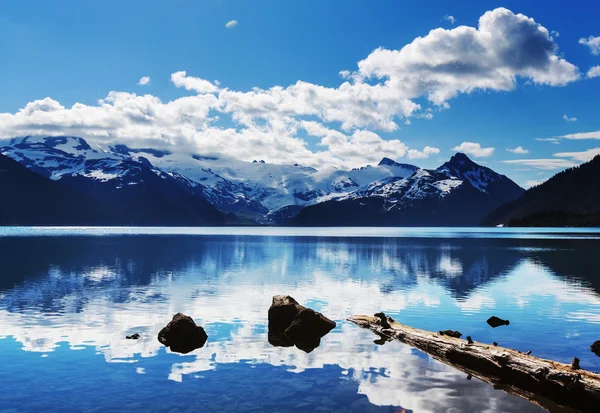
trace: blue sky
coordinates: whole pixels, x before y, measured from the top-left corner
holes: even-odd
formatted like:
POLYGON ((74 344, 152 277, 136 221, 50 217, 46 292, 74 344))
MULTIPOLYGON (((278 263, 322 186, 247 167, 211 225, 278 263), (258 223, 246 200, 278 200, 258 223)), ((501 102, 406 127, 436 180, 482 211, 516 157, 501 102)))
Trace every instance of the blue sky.
POLYGON ((358 166, 386 155, 425 167, 436 167, 459 147, 469 152, 473 159, 509 176, 523 186, 543 180, 568 165, 580 163, 598 152, 600 76, 592 78, 591 67, 600 66, 600 54, 592 54, 600 47, 599 4, 594 2, 536 1, 405 2, 401 1, 322 1, 282 2, 258 0, 50 2, 42 1, 4 1, 0 7, 0 137, 42 133, 76 134, 100 143, 122 141, 131 145, 169 145, 197 152, 213 152, 245 159, 264 158, 270 162, 298 162, 312 165, 358 166), (502 31, 488 43, 482 30, 460 32, 459 25, 478 29, 478 20, 487 12, 492 13, 488 29, 502 31), (555 142, 535 140, 589 132, 594 139, 560 139, 555 142), (278 114, 256 115, 269 108, 274 95, 278 114), (350 94, 339 90, 343 82, 355 86, 350 94), (529 151, 525 155, 506 151, 519 146, 529 151), (393 85, 380 92, 375 86, 390 80, 393 85), (514 16, 520 13, 536 21, 531 24, 514 16), (436 27, 448 30, 438 35, 427 35, 436 27), (412 54, 398 52, 413 42, 412 54), (145 86, 137 83, 144 75, 151 79, 145 86), (370 96, 364 101, 352 102, 366 92, 370 96), (540 38, 535 25, 549 32, 540 38), (415 44, 418 36, 430 41, 426 44, 415 44), (455 54, 453 61, 445 61, 444 53, 455 54), (185 70, 178 83, 171 76, 185 70), (469 144, 461 146, 463 142, 480 144, 482 151, 469 144), (275 86, 281 86, 285 96, 279 96, 275 86), (344 69, 350 73, 346 79, 339 75, 344 69), (509 14, 496 11, 500 6, 509 10, 509 14), (236 19, 234 27, 226 28, 226 23, 236 19), (306 83, 292 90, 299 80, 306 83), (506 23, 494 17, 506 16, 506 23), (387 53, 373 53, 379 47, 387 53), (260 92, 248 94, 256 86, 260 92))

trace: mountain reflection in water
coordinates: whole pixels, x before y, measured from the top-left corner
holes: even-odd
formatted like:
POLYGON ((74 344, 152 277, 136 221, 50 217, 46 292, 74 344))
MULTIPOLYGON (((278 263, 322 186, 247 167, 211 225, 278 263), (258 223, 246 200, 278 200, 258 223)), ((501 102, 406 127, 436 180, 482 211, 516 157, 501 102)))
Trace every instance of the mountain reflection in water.
MULTIPOLYGON (((146 412, 164 404, 165 391, 175 396, 187 392, 186 383, 201 381, 191 402, 213 403, 213 411, 229 411, 217 400, 197 393, 219 391, 232 404, 250 411, 276 411, 278 406, 294 402, 291 411, 372 411, 393 412, 403 408, 415 411, 540 411, 529 403, 494 389, 397 342, 376 346, 373 335, 344 321, 347 316, 383 311, 406 324, 433 331, 454 329, 483 342, 497 341, 500 345, 533 352, 536 356, 568 362, 576 355, 584 368, 600 371, 600 359, 588 350, 600 322, 600 275, 593 269, 600 241, 588 239, 366 238, 217 236, 150 236, 106 237, 0 237, 1 276, 0 281, 0 360, 5 367, 0 375, 9 395, 24 367, 33 375, 29 391, 52 387, 61 395, 60 375, 47 367, 60 361, 63 370, 77 358, 79 368, 87 364, 95 372, 107 372, 110 382, 81 369, 69 369, 73 385, 102 407, 100 388, 129 403, 134 386, 146 412), (267 312, 273 295, 287 294, 335 321, 339 325, 321 340, 321 345, 309 354, 294 347, 271 347, 267 335, 267 312), (177 311, 190 315, 210 336, 205 347, 182 357, 164 349, 155 337, 177 311), (512 320, 510 325, 493 330, 484 322, 493 314, 512 320), (146 379, 145 385, 132 384, 129 374, 146 379), (137 332, 142 337, 134 342, 124 337, 137 332), (166 379, 182 383, 177 387, 168 387, 166 379)), ((37 411, 26 401, 0 395, 0 403, 20 411, 37 411)), ((87 403, 69 391, 62 395, 65 406, 87 403)), ((48 411, 54 411, 52 399, 47 399, 48 411)))

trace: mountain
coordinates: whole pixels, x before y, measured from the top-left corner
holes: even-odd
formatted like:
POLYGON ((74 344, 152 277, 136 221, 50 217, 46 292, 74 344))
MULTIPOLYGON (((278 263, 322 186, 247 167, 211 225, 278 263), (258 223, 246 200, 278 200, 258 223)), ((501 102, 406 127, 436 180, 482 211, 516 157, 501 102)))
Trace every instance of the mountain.
MULTIPOLYGON (((68 188, 70 193, 86 199, 103 212, 102 214, 91 214, 81 221, 75 219, 64 224, 109 225, 222 225, 225 221, 224 215, 207 200, 200 191, 187 183, 186 179, 176 174, 170 174, 155 168, 143 157, 132 157, 98 148, 92 148, 84 139, 71 137, 60 137, 42 138, 27 137, 11 140, 9 145, 0 148, 0 153, 17 161, 31 172, 35 172, 39 178, 43 178, 47 188, 68 188)), ((15 199, 29 200, 31 195, 23 190, 23 194, 14 194, 15 199)), ((67 205, 66 210, 76 215, 80 212, 76 205, 67 205)), ((20 187, 30 189, 27 184, 20 187)))
MULTIPOLYGON (((261 160, 246 162, 230 158, 147 148, 132 148, 122 145, 103 147, 90 145, 82 138, 61 136, 57 137, 29 137, 12 139, 0 148, 0 152, 14 159, 30 169, 53 180, 66 182, 99 201, 110 193, 121 199, 128 193, 135 192, 134 187, 144 181, 152 180, 152 173, 165 181, 209 202, 220 211, 235 215, 246 222, 271 224, 292 218, 302 207, 347 194, 374 181, 387 178, 408 176, 419 168, 411 165, 401 164, 385 159, 376 167, 368 166, 348 171, 334 168, 316 169, 299 165, 279 165, 266 163, 261 160), (145 178, 140 180, 142 172, 145 178)), ((130 196, 131 201, 123 201, 128 206, 134 198, 130 196)), ((147 195, 150 208, 153 202, 147 195)))
POLYGON ((473 162, 464 154, 458 153, 436 170, 418 169, 408 176, 388 178, 374 182, 346 195, 304 208, 294 219, 296 225, 336 226, 383 226, 467 226, 476 225, 491 211, 503 204, 519 197, 525 191, 508 178, 473 162))
POLYGON ((259 160, 248 162, 221 156, 208 156, 175 148, 161 149, 140 147, 91 145, 82 138, 65 136, 47 137, 27 137, 0 142, 0 152, 45 179, 50 186, 65 188, 103 211, 104 216, 94 215, 87 220, 95 224, 128 225, 220 225, 224 224, 313 225, 474 225, 496 207, 520 196, 523 190, 507 178, 473 162, 465 154, 457 154, 437 169, 430 170, 384 158, 377 164, 346 170, 330 167, 319 170, 299 165, 278 165, 259 160))
POLYGON ((0 154, 0 225, 28 225, 32 226, 43 225, 78 225, 111 224, 115 222, 108 213, 100 208, 92 201, 77 191, 62 183, 50 180, 28 169, 22 165, 6 156, 0 154))
POLYGON ((526 191, 520 198, 501 206, 490 214, 482 223, 486 225, 531 226, 600 226, 600 155, 577 167, 571 168, 557 174, 547 181, 526 191))

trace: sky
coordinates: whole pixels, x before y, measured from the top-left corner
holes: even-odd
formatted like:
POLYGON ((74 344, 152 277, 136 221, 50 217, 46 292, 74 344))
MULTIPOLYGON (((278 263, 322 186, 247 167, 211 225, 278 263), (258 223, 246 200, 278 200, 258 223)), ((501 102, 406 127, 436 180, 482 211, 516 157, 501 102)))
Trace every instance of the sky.
POLYGON ((165 0, 83 2, 79 1, 7 0, 0 4, 0 139, 29 135, 74 135, 105 146, 120 143, 133 147, 151 147, 278 163, 349 168, 377 163, 383 156, 428 168, 437 167, 458 150, 529 188, 561 170, 589 160, 600 151, 600 45, 600 2, 534 1, 367 1, 308 0, 299 2, 256 0, 165 0))

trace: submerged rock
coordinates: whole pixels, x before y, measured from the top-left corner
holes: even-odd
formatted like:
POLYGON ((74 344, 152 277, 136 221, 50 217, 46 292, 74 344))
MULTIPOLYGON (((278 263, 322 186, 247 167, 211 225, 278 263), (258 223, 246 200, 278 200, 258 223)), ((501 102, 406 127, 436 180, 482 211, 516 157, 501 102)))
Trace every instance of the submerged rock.
POLYGON ((289 296, 274 296, 273 301, 268 313, 269 325, 268 337, 269 343, 275 346, 289 347, 293 345, 302 350, 308 353, 320 345, 320 339, 331 331, 337 324, 321 314, 299 304, 296 300, 289 296))
POLYGON ((452 330, 444 330, 439 332, 440 335, 444 335, 456 338, 459 338, 463 335, 460 332, 452 330))
POLYGON ((136 333, 134 333, 134 334, 126 336, 126 339, 129 339, 136 340, 140 338, 140 334, 136 333))
POLYGON ((509 325, 510 323, 510 321, 501 319, 499 317, 493 316, 487 320, 487 323, 493 328, 494 328, 505 325, 509 325))
POLYGON ((177 313, 169 323, 159 332, 158 337, 159 342, 168 347, 175 352, 186 354, 196 349, 203 347, 207 340, 208 336, 202 327, 197 325, 192 318, 181 313, 177 313))
POLYGON ((595 354, 600 357, 600 340, 596 340, 590 347, 591 351, 595 354))

